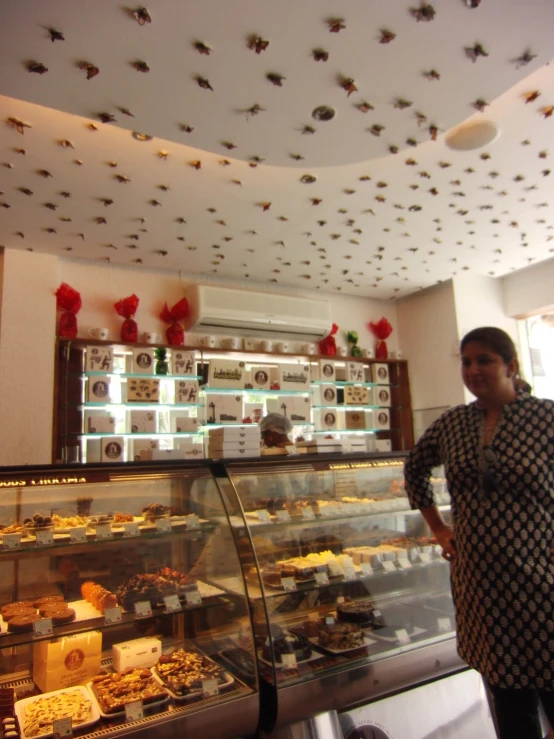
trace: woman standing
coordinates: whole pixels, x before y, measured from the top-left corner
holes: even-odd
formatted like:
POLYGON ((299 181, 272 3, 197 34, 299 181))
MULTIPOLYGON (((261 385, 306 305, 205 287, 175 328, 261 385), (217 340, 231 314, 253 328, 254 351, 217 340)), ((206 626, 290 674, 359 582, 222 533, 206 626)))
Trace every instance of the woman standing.
POLYGON ((451 562, 451 582, 456 615, 458 653, 468 664, 482 674, 493 694, 501 739, 542 739, 538 714, 539 697, 550 722, 554 726, 554 564, 551 557, 554 534, 554 401, 536 399, 521 389, 516 350, 512 339, 499 328, 485 327, 470 331, 461 342, 463 383, 478 400, 446 411, 424 434, 410 454, 405 469, 407 495, 413 508, 419 508, 442 548, 442 556, 451 562), (452 527, 446 524, 434 502, 430 479, 432 468, 444 463, 452 505, 452 527))

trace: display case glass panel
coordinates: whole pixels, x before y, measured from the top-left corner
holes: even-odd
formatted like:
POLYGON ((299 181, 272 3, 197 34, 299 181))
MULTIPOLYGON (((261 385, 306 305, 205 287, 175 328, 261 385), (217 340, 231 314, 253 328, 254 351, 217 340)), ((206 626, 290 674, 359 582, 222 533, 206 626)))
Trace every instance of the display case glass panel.
POLYGON ((152 731, 157 727, 253 695, 252 729, 258 720, 257 673, 251 638, 249 611, 237 553, 220 493, 207 467, 195 465, 176 467, 139 465, 131 471, 123 466, 26 469, 0 472, 0 694, 2 711, 16 713, 23 738, 53 735, 53 718, 62 718, 71 698, 74 731, 109 737, 110 732, 152 731), (235 577, 233 591, 218 586, 215 581, 235 577), (62 702, 52 693, 62 690, 62 702), (41 719, 39 709, 47 711, 41 719))
MULTIPOLYGON (((297 458, 253 463, 248 466, 230 463, 226 467, 228 478, 217 479, 226 500, 232 501, 231 486, 237 494, 235 506, 230 508, 232 528, 237 541, 253 614, 254 644, 261 676, 281 687, 363 665, 452 638, 454 629, 454 616, 449 583, 449 569, 419 511, 411 511, 403 487, 403 456, 362 458, 351 455, 318 460, 297 458)), ((442 477, 433 478, 437 500, 447 518, 450 514, 442 477)), ((230 590, 241 582, 235 577, 220 583, 230 590)))

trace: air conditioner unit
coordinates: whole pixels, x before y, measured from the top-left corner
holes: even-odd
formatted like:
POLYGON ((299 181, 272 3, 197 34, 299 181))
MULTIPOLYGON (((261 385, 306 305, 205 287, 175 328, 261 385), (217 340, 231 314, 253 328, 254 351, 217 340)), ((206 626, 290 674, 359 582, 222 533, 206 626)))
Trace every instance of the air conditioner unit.
POLYGON ((332 327, 330 308, 327 302, 284 295, 246 291, 237 289, 206 285, 191 285, 185 289, 185 296, 189 302, 190 312, 185 322, 185 329, 197 333, 220 334, 230 334, 246 336, 266 336, 301 341, 319 341, 329 334, 332 327))

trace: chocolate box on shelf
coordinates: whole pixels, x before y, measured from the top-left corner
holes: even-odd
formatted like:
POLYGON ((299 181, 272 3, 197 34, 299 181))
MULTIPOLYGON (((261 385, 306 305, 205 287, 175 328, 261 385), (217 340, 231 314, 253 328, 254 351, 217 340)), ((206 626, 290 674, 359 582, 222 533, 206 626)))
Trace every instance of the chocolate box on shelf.
POLYGON ((156 433, 156 411, 137 410, 133 410, 128 413, 128 427, 131 433, 156 433))
POLYGON ((159 380, 151 378, 129 378, 127 385, 127 402, 144 402, 155 403, 159 402, 159 380))
POLYGON ((199 383, 195 380, 175 380, 175 404, 194 404, 198 403, 199 383))
POLYGON ((389 376, 389 368, 387 364, 381 363, 376 363, 371 366, 372 378, 372 382, 382 384, 389 384, 390 381, 389 376))
POLYGON ((113 351, 111 346, 87 346, 86 349, 85 368, 87 372, 104 372, 109 373, 113 372, 113 351))
POLYGON ((103 376, 97 376, 89 377, 87 381, 88 387, 88 401, 99 403, 99 402, 106 403, 110 403, 110 377, 102 375, 103 376))
POLYGON ((133 373, 138 374, 154 374, 155 362, 155 357, 153 349, 138 348, 133 350, 133 373))
POLYGON ((310 423, 310 417, 311 407, 310 400, 308 396, 303 397, 282 395, 268 398, 266 402, 268 414, 272 412, 281 414, 289 418, 293 425, 300 424, 310 423))
POLYGON ((210 359, 208 377, 208 386, 216 388, 234 388, 239 389, 244 388, 246 381, 246 366, 244 361, 214 358, 210 359))
POLYGON ((208 393, 206 400, 206 405, 207 423, 234 423, 241 423, 243 418, 242 405, 242 395, 208 393))
POLYGON ((309 392, 310 388, 310 368, 309 364, 281 364, 279 367, 279 384, 281 390, 287 390, 304 391, 309 392))
POLYGON ((112 645, 112 655, 113 667, 115 671, 120 672, 130 668, 146 668, 151 667, 158 662, 162 652, 162 645, 160 640, 155 637, 143 637, 112 645))
POLYGON ((185 351, 178 349, 171 349, 171 365, 173 374, 178 375, 196 375, 195 358, 195 351, 185 351))

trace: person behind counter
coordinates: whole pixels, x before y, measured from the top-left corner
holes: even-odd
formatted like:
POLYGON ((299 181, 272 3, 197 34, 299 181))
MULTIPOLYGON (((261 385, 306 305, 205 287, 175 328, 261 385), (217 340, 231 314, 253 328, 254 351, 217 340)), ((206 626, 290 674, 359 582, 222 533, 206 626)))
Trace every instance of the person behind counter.
POLYGON ((412 508, 419 508, 442 548, 442 556, 451 563, 451 582, 456 615, 458 651, 461 657, 484 677, 492 693, 501 739, 542 739, 538 710, 539 698, 551 723, 554 727, 554 566, 551 553, 554 535, 554 401, 537 399, 521 388, 516 350, 510 336, 496 327, 482 327, 469 332, 461 341, 462 379, 477 401, 450 409, 431 425, 410 453, 405 466, 406 489, 412 508), (452 504, 452 527, 446 524, 435 504, 430 483, 431 469, 443 463, 452 504))
POLYGON ((289 418, 281 414, 275 413, 269 413, 260 421, 260 432, 262 440, 266 448, 278 448, 284 450, 293 443, 288 435, 292 432, 293 426, 289 418))

